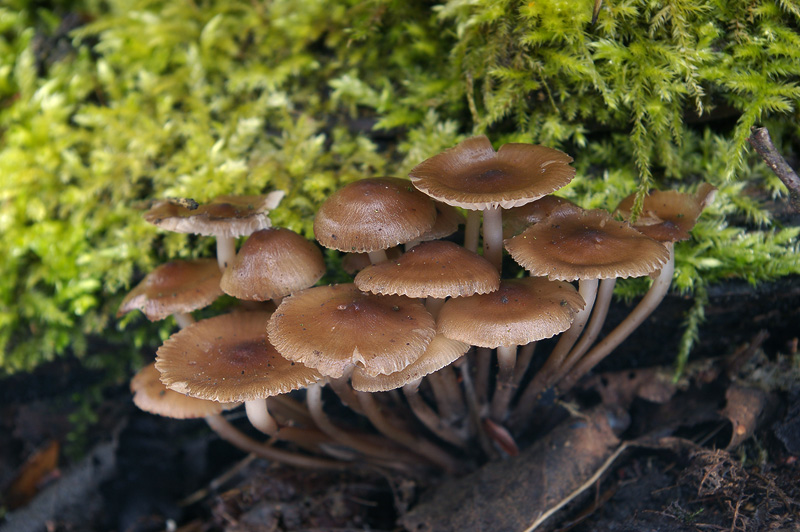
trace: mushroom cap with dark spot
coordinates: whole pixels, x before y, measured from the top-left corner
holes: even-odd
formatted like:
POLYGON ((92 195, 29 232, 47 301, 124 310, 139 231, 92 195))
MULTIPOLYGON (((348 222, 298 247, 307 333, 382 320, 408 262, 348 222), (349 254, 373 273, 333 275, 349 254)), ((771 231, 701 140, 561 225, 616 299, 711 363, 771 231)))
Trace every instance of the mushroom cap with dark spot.
MULTIPOLYGON (((644 198, 643 209, 641 214, 633 225, 638 230, 644 234, 660 242, 675 242, 690 239, 690 232, 705 207, 713 198, 716 188, 703 182, 694 196, 676 191, 651 191, 644 198)), ((620 202, 615 212, 626 220, 630 218, 636 195, 631 194, 620 202)))
POLYGON ((419 300, 398 296, 386 296, 364 293, 352 284, 315 287, 297 293, 284 299, 269 321, 268 330, 270 340, 284 357, 317 369, 324 375, 339 378, 358 365, 369 375, 390 374, 401 370, 419 358, 435 335, 435 321, 419 300))
POLYGON ((556 211, 540 222, 530 227, 520 234, 504 242, 505 246, 515 261, 536 276, 546 276, 552 280, 602 279, 619 277, 623 278, 643 276, 661 268, 668 259, 668 251, 662 244, 642 234, 626 223, 615 220, 606 212, 599 209, 577 213, 566 211, 556 211))
POLYGON ((161 380, 170 389, 195 397, 225 402, 239 402, 274 396, 305 387, 317 381, 322 377, 317 371, 286 359, 269 343, 265 330, 270 314, 265 312, 234 312, 199 321, 172 335, 157 351, 156 367, 161 373, 161 380))
POLYGON ((249 235, 258 230, 270 227, 269 211, 277 207, 285 192, 275 191, 265 195, 249 196, 236 196, 228 195, 215 197, 210 203, 200 205, 194 209, 169 201, 159 201, 142 216, 148 222, 170 231, 221 237, 236 237, 249 235))
POLYGON ((569 165, 573 158, 557 149, 531 144, 513 143, 503 145, 496 153, 486 135, 465 139, 460 144, 424 161, 412 169, 409 175, 414 186, 438 201, 471 210, 483 210, 496 207, 509 208, 519 206, 556 191, 569 183, 575 175, 575 169, 569 165))

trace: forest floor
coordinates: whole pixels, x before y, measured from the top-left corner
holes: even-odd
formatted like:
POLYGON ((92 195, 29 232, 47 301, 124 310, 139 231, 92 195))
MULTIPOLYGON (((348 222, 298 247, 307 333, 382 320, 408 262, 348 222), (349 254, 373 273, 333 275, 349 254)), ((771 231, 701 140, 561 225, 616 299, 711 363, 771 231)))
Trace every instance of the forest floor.
MULTIPOLYGON (((300 470, 250 458, 217 438, 202 421, 173 421, 137 411, 125 386, 106 390, 85 443, 85 455, 72 457, 64 450, 76 447, 69 420, 75 418, 74 395, 98 379, 98 374, 69 359, 45 365, 36 372, 0 380, 0 487, 4 514, 0 531, 85 531, 255 531, 525 530, 542 514, 575 495, 538 530, 703 531, 800 530, 800 356, 797 348, 800 317, 800 278, 792 278, 754 288, 738 281, 712 287, 699 342, 684 380, 675 388, 663 376, 671 373, 682 321, 692 302, 673 294, 614 356, 561 401, 537 413, 541 421, 518 439, 522 452, 515 458, 497 459, 469 474, 447 479, 433 473, 407 474, 360 465, 344 473, 300 470), (596 426, 595 419, 624 420, 603 438, 585 430, 596 426)), ((628 306, 617 302, 609 320, 619 320, 628 306)), ((246 421, 234 411, 234 422, 244 429, 246 421)))

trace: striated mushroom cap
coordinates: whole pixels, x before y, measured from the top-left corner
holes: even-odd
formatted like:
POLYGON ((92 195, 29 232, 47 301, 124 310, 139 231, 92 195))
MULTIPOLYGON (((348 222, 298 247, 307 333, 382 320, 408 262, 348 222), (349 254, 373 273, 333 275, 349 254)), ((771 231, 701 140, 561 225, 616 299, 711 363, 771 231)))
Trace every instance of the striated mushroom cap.
POLYGON ((492 293, 448 300, 441 309, 438 319, 438 332, 446 337, 477 346, 491 348, 502 346, 522 345, 554 336, 568 329, 573 321, 575 313, 585 306, 584 300, 573 286, 566 282, 552 281, 542 278, 528 277, 520 279, 502 280, 499 289, 492 293))
POLYGON ((496 207, 509 208, 519 206, 556 191, 569 183, 575 175, 575 169, 569 165, 573 158, 558 150, 537 145, 514 143, 503 145, 496 153, 486 135, 470 138, 414 167, 409 175, 415 187, 438 201, 471 210, 483 210, 496 207))
POLYGON ((322 253, 316 245, 290 230, 281 228, 260 230, 252 234, 245 242, 222 276, 220 286, 224 292, 239 299, 261 301, 280 298, 313 285, 324 275, 326 269, 322 253))
MULTIPOLYGON (((705 207, 712 201, 717 189, 706 183, 702 183, 694 195, 687 194, 676 191, 651 191, 645 196, 642 213, 633 225, 638 230, 644 234, 660 242, 675 242, 689 239, 691 230, 705 207)), ((636 195, 631 194, 619 203, 616 212, 626 220, 630 218, 636 195)))
POLYGON ((275 191, 265 195, 251 196, 238 196, 226 195, 215 198, 209 203, 200 205, 194 209, 168 201, 159 201, 142 216, 146 221, 167 230, 175 232, 197 234, 208 236, 229 237, 247 236, 258 230, 268 228, 271 224, 267 213, 277 206, 284 195, 284 191, 275 191))
POLYGON ((398 258, 374 265, 368 266, 356 276, 354 281, 359 290, 388 295, 395 294, 418 298, 429 297, 440 298, 466 296, 494 291, 500 286, 499 274, 489 261, 471 251, 450 242, 442 241, 432 241, 419 244, 398 258))
POLYGON ((133 310, 141 310, 150 321, 162 320, 172 314, 184 313, 208 306, 223 293, 220 287, 221 274, 215 259, 199 259, 191 261, 176 260, 161 265, 147 275, 123 300, 117 313, 119 317, 133 310))
POLYGON ((505 241, 505 246, 515 261, 536 276, 546 276, 552 280, 598 279, 643 276, 661 268, 667 262, 669 254, 664 246, 634 229, 626 223, 614 220, 606 211, 592 210, 575 213, 567 211, 556 211, 542 221, 530 227, 517 236, 505 241))
POLYGON ((361 368, 356 368, 352 375, 352 385, 355 390, 367 392, 379 392, 393 390, 441 369, 447 366, 462 356, 468 351, 470 346, 465 343, 449 339, 440 334, 435 336, 428 346, 424 354, 414 362, 402 370, 388 375, 368 376, 361 368))
POLYGON ((339 378, 358 365, 367 375, 390 374, 401 370, 421 356, 435 335, 435 321, 419 301, 399 296, 383 296, 361 292, 353 283, 310 288, 285 298, 270 320, 267 328, 270 340, 284 357, 316 369, 326 376, 339 378))
POLYGON ((161 380, 170 389, 196 397, 224 402, 239 402, 274 396, 305 387, 318 381, 322 376, 317 371, 286 359, 269 343, 265 330, 270 314, 263 312, 235 312, 200 321, 172 335, 157 351, 156 367, 161 373, 161 380))
POLYGON ((322 246, 345 252, 369 252, 382 250, 417 239, 433 227, 436 219, 436 209, 431 199, 414 189, 407 180, 391 177, 363 179, 352 183, 334 193, 320 207, 314 221, 314 234, 322 246))
POLYGON ((204 417, 237 407, 241 403, 223 403, 191 397, 168 389, 160 380, 160 375, 153 362, 140 370, 132 379, 130 385, 134 404, 143 411, 175 419, 187 419, 204 417))

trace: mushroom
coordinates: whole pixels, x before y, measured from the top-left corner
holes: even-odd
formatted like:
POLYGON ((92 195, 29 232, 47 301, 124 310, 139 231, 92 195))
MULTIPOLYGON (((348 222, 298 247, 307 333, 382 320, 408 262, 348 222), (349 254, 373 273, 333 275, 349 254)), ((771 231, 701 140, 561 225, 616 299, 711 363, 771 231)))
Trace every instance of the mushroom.
POLYGON ((239 406, 240 403, 223 403, 191 397, 168 389, 160 380, 160 375, 153 362, 141 369, 131 381, 130 386, 136 406, 147 412, 176 419, 203 418, 212 430, 223 439, 246 452, 250 452, 260 457, 295 466, 316 469, 343 469, 347 464, 321 458, 303 455, 279 449, 256 441, 242 433, 222 417, 221 412, 239 406))
POLYGON ((235 237, 249 235, 258 230, 270 227, 269 211, 276 207, 284 195, 284 191, 276 191, 260 196, 219 196, 207 204, 200 205, 193 209, 170 201, 160 201, 144 214, 144 219, 150 223, 174 232, 197 234, 216 237, 217 247, 217 258, 220 270, 224 270, 228 263, 235 255, 235 237))
MULTIPOLYGON (((668 251, 668 261, 658 272, 650 288, 641 301, 621 323, 583 357, 562 381, 562 388, 568 389, 619 345, 646 319, 661 302, 669 289, 674 271, 674 242, 688 239, 692 228, 705 207, 713 201, 717 188, 703 182, 694 195, 683 194, 675 191, 653 191, 644 199, 642 216, 635 223, 636 229, 662 243, 668 251)), ((616 211, 625 218, 630 217, 635 194, 623 199, 616 211)))
POLYGON ((317 371, 283 358, 267 340, 265 326, 270 314, 262 312, 236 312, 202 320, 172 335, 157 351, 156 367, 161 373, 161 380, 169 389, 195 397, 224 402, 244 402, 248 418, 257 429, 271 436, 302 442, 313 436, 289 427, 281 429, 269 414, 265 398, 309 386, 322 377, 317 371))
POLYGON ((586 325, 594 303, 600 279, 646 275, 660 267, 668 260, 668 254, 661 244, 643 235, 625 223, 614 220, 607 212, 601 210, 579 211, 561 209, 553 212, 539 223, 533 225, 520 234, 506 241, 506 247, 514 259, 534 276, 546 276, 552 280, 579 281, 579 291, 586 302, 586 307, 577 315, 571 329, 561 337, 545 363, 523 393, 519 402, 517 419, 526 419, 535 399, 552 381, 554 377, 565 370, 569 353, 586 325))
MULTIPOLYGON (((575 169, 569 166, 573 158, 558 150, 536 145, 513 143, 503 145, 496 153, 486 135, 467 139, 456 146, 424 161, 412 169, 409 176, 415 187, 436 200, 473 211, 483 210, 484 255, 500 272, 502 260, 502 219, 501 210, 520 206, 535 200, 568 184, 575 175, 575 169)), ((468 242, 465 247, 475 252, 476 246, 468 242)), ((471 232, 469 219, 466 232, 471 232)))
POLYGON ((433 228, 436 218, 436 208, 430 199, 413 188, 407 180, 391 177, 363 179, 352 183, 334 193, 320 207, 314 221, 314 232, 317 239, 324 247, 346 252, 365 252, 370 254, 370 259, 374 263, 386 260, 385 249, 414 240, 433 228))
POLYGON ((180 328, 184 328, 194 322, 191 311, 208 306, 221 295, 220 282, 221 274, 214 259, 199 259, 192 261, 176 260, 163 264, 151 272, 132 290, 124 298, 117 312, 117 318, 135 309, 141 310, 151 322, 163 319, 170 315, 174 316, 180 328))
POLYGON ((447 300, 440 313, 438 324, 438 332, 449 338, 477 346, 497 349, 499 372, 497 378, 497 387, 492 403, 492 418, 499 422, 503 421, 506 409, 513 392, 513 372, 515 367, 517 346, 551 337, 568 329, 572 323, 576 313, 585 306, 584 300, 569 283, 540 278, 528 277, 521 279, 502 280, 499 290, 488 294, 447 300))

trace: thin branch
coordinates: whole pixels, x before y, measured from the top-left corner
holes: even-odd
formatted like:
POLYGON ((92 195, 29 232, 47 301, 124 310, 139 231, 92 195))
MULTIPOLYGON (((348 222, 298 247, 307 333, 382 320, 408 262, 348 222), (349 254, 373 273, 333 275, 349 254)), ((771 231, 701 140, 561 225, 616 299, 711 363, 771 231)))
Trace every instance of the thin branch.
POLYGON ((761 156, 765 162, 786 186, 790 194, 790 202, 793 208, 796 212, 800 212, 800 178, 777 150, 773 143, 767 128, 751 127, 751 135, 748 140, 753 147, 761 156))

